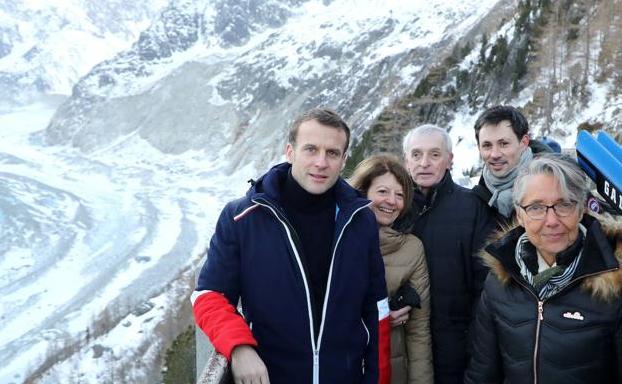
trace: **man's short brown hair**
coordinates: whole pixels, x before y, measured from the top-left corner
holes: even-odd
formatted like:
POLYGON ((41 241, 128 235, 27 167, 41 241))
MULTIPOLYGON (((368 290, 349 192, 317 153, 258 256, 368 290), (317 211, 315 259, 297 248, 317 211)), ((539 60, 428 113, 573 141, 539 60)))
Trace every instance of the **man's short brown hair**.
POLYGON ((288 142, 293 146, 295 145, 299 127, 303 122, 314 120, 323 125, 335 128, 343 131, 346 135, 346 144, 344 150, 344 155, 349 147, 350 133, 350 129, 346 123, 334 110, 327 108, 320 107, 318 108, 314 108, 300 115, 293 123, 289 131, 288 138, 288 142))

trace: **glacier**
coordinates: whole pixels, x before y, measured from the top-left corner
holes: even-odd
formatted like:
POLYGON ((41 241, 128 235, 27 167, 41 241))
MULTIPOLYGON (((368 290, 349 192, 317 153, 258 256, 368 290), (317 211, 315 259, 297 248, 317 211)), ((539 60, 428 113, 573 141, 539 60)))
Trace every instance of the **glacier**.
MULTIPOLYGON (((42 35, 56 53, 25 55, 32 45, 12 27, 27 19, 17 8, 27 3, 31 18, 38 2, 9 0, 0 4, 0 35, 12 36, 11 44, 0 44, 0 95, 11 95, 11 101, 0 106, 0 237, 0 383, 159 382, 163 351, 180 330, 192 322, 188 296, 223 204, 243 194, 249 181, 283 158, 287 126, 298 113, 317 105, 330 105, 346 117, 357 140, 384 108, 410 89, 463 38, 474 38, 485 21, 494 28, 517 2, 489 0, 452 2, 437 0, 404 2, 393 0, 248 0, 177 0, 136 3, 136 18, 117 26, 100 21, 74 28, 95 31, 95 36, 83 37, 76 31, 52 38, 49 32, 64 24, 55 22, 45 31, 43 20, 90 20, 84 10, 101 5, 94 14, 117 19, 126 1, 54 0, 50 17, 37 19, 42 32, 28 34, 29 39, 42 35)), ((476 116, 463 107, 448 124, 455 143, 455 178, 478 160, 471 126, 476 116)), ((605 101, 607 92, 593 85, 593 100, 580 119, 611 113, 620 101, 605 101)), ((528 89, 519 98, 530 100, 528 89)))

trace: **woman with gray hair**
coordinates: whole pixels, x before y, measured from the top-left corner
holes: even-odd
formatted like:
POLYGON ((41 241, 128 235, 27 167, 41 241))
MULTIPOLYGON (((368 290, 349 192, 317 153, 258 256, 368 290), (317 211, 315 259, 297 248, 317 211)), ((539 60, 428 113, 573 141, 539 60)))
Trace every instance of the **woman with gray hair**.
POLYGON ((518 226, 501 233, 499 239, 485 247, 483 258, 491 269, 484 288, 474 323, 472 359, 465 376, 465 383, 622 383, 622 269, 622 223, 609 218, 584 215, 584 205, 587 193, 585 176, 575 163, 557 155, 547 154, 535 159, 519 171, 513 191, 518 226))

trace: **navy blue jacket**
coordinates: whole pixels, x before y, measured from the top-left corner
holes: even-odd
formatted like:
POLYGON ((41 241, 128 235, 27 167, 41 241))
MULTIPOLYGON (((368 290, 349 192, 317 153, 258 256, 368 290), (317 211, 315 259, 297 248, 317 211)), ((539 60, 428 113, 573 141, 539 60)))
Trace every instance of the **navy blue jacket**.
POLYGON ((296 245, 295 234, 278 202, 281 182, 286 177, 291 165, 284 163, 274 167, 252 186, 245 197, 228 203, 222 212, 209 248, 207 261, 201 270, 196 291, 220 291, 234 307, 241 298, 244 316, 258 344, 257 351, 267 367, 271 383, 378 383, 378 331, 379 309, 386 305, 386 289, 383 263, 379 250, 378 231, 375 217, 368 207, 369 201, 359 197, 358 193, 340 178, 335 187, 337 206, 333 250, 318 338, 314 338, 313 315, 308 279, 296 245))

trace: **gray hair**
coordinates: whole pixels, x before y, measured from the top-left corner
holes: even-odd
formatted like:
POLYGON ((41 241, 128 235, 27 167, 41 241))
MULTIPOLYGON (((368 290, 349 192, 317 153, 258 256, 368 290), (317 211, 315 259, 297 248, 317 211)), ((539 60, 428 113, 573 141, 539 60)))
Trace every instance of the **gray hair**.
POLYGON ((564 199, 577 201, 579 206, 580 212, 583 213, 588 191, 585 174, 572 159, 567 156, 554 153, 546 153, 535 158, 525 166, 520 168, 513 187, 513 201, 515 205, 519 205, 527 192, 526 189, 527 183, 530 177, 538 175, 552 175, 559 184, 562 195, 564 199))
POLYGON ((432 124, 425 124, 412 129, 404 136, 402 144, 403 149, 403 153, 405 156, 408 155, 409 145, 413 138, 417 136, 427 135, 432 134, 439 134, 442 138, 445 148, 449 154, 452 152, 452 141, 446 129, 440 127, 432 124))

